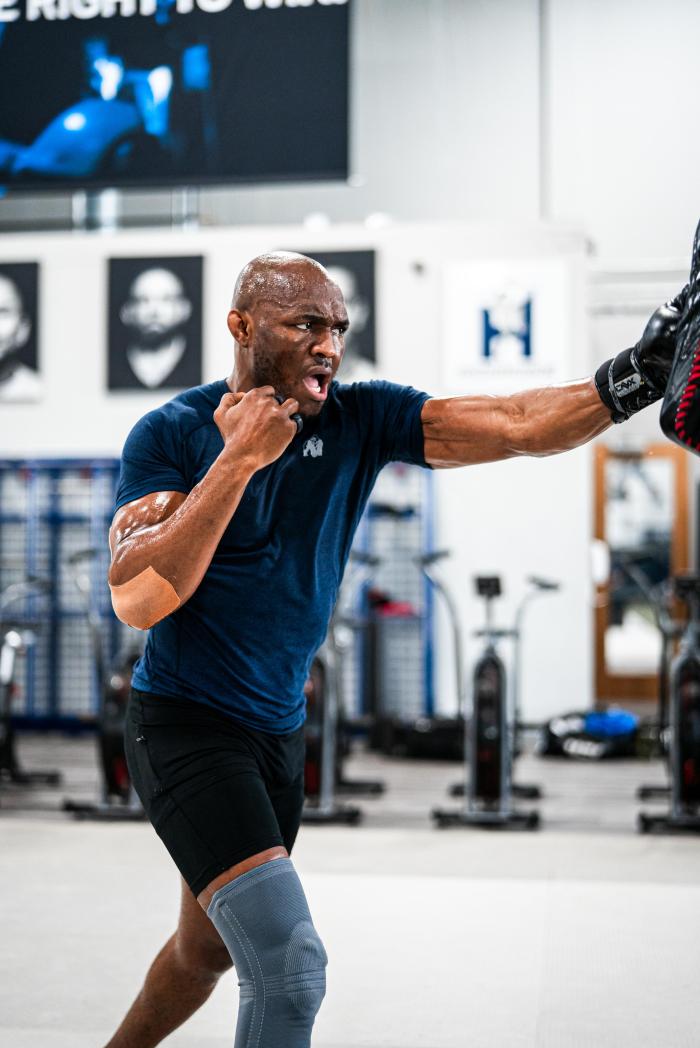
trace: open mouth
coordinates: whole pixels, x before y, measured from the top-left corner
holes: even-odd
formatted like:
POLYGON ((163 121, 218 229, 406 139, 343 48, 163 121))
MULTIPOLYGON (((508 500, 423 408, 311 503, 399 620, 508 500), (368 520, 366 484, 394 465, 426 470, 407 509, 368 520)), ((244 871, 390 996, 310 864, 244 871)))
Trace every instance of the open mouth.
POLYGON ((310 396, 317 401, 324 401, 327 397, 329 387, 331 379, 331 372, 326 369, 320 368, 314 368, 303 378, 303 384, 310 396))

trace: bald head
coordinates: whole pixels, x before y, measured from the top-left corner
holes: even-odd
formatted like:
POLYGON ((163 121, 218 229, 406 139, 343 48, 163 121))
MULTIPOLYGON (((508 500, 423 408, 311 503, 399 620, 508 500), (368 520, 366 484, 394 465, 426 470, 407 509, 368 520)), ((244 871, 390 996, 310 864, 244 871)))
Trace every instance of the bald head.
POLYGON ((245 392, 253 388, 273 387, 278 395, 296 400, 303 417, 319 414, 327 398, 332 380, 342 359, 348 317, 341 290, 320 263, 303 255, 289 252, 276 252, 261 255, 248 262, 238 277, 227 322, 236 344, 235 366, 229 381, 231 389, 245 392))
POLYGON ((237 279, 230 308, 248 312, 261 302, 268 301, 284 305, 296 300, 306 292, 310 284, 321 283, 333 283, 323 265, 304 255, 291 252, 270 252, 258 256, 246 264, 237 279))

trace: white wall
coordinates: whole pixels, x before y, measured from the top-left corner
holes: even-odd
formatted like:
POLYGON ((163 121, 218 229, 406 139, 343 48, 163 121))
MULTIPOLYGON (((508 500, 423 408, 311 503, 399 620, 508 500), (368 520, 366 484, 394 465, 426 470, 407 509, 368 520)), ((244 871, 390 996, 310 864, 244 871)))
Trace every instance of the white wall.
POLYGON ((549 218, 575 223, 587 232, 602 258, 650 259, 689 258, 694 229, 700 213, 697 172, 700 165, 700 145, 695 108, 698 95, 697 41, 700 37, 700 5, 694 0, 549 0, 549 84, 547 109, 549 122, 551 206, 549 218))

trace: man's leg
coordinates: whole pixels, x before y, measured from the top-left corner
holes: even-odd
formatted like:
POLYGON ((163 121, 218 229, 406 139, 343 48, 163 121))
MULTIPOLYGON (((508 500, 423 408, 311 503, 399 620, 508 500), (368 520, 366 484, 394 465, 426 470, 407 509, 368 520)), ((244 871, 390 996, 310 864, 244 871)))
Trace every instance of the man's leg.
POLYGON ((232 967, 230 955, 214 926, 183 880, 181 905, 177 929, 157 956, 148 972, 143 986, 119 1028, 105 1048, 153 1048, 197 1010, 211 994, 220 976, 232 967))
POLYGON ((235 1048, 310 1048, 312 1028, 325 993, 327 956, 322 942, 314 927, 300 880, 284 848, 275 848, 256 855, 214 879, 198 896, 228 949, 236 967, 240 990, 235 1048))

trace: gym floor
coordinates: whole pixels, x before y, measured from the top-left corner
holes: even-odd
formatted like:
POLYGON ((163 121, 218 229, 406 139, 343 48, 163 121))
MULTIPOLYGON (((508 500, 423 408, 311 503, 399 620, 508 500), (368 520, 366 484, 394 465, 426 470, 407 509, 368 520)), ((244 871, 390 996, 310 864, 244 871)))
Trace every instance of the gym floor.
MULTIPOLYGON (((314 1046, 325 1048, 698 1048, 697 976, 700 969, 700 838, 637 835, 635 788, 642 782, 664 782, 661 764, 634 762, 599 764, 549 762, 526 756, 519 761, 517 780, 541 783, 543 828, 536 833, 433 829, 427 814, 433 806, 449 804, 445 788, 459 777, 459 767, 451 764, 396 761, 359 753, 348 762, 348 777, 383 777, 389 789, 384 797, 360 801, 367 815, 361 827, 303 827, 294 856, 329 955, 328 993, 315 1027, 314 1046)), ((179 887, 171 862, 148 824, 101 824, 73 821, 59 811, 63 796, 89 799, 98 789, 93 740, 21 737, 19 746, 25 767, 58 766, 66 777, 60 790, 32 793, 30 811, 26 794, 3 788, 0 797, 0 1048, 102 1048, 140 984, 146 966, 174 926, 179 887)), ((175 1048, 231 1048, 237 983, 231 972, 198 1015, 164 1044, 175 1048)))

